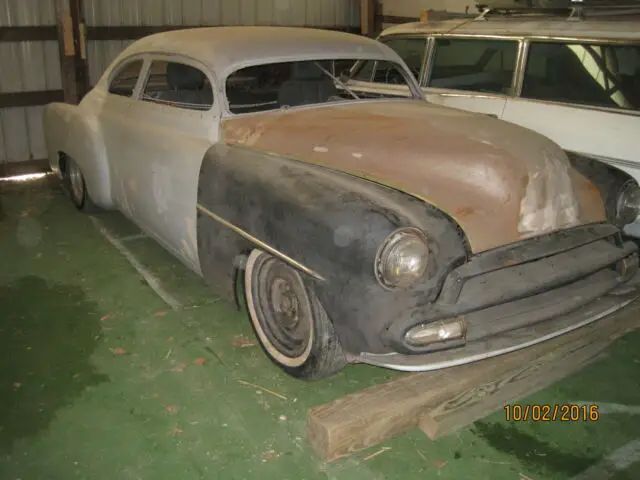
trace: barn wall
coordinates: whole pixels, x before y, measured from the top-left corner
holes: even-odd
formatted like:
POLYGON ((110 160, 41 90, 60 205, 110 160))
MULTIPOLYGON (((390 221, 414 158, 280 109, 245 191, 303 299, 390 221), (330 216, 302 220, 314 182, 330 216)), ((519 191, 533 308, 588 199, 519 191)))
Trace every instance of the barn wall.
MULTIPOLYGON (((61 89, 61 75, 57 40, 41 41, 0 42, 0 93, 54 90, 61 89)), ((41 121, 43 106, 5 108, 0 109, 0 163, 18 162, 46 157, 41 121)), ((0 0, 0 27, 33 26, 54 26, 56 22, 54 0, 0 0)))
MULTIPOLYGON (((98 0, 85 0, 84 7, 87 26, 135 26, 178 25, 187 26, 210 25, 285 25, 339 27, 358 27, 360 23, 359 0, 128 0, 121 2, 98 0)), ((95 84, 108 65, 133 40, 89 40, 89 75, 91 84, 95 84)))
MULTIPOLYGON (((88 34, 87 57, 89 68, 89 83, 93 86, 113 59, 140 34, 141 30, 132 27, 151 27, 215 25, 290 25, 357 29, 359 25, 360 0, 84 0, 84 13, 88 34)), ((7 27, 42 26, 54 27, 56 23, 55 0, 0 0, 0 96, 7 93, 40 91, 59 92, 62 87, 58 42, 54 39, 43 41, 7 41, 7 27)), ((0 165, 46 158, 41 121, 43 105, 0 108, 0 165)))

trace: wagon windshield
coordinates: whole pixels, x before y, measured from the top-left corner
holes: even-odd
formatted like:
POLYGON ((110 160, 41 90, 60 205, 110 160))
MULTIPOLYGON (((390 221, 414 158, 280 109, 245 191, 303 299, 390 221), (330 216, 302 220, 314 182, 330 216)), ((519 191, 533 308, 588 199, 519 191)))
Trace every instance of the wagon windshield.
POLYGON ((340 60, 311 60, 273 63, 246 67, 238 70, 229 76, 226 82, 226 93, 230 111, 236 114, 248 113, 309 105, 315 105, 336 102, 348 102, 379 98, 412 98, 417 94, 411 87, 412 80, 402 66, 387 60, 338 59, 340 60), (359 65, 355 70, 354 65, 359 65))

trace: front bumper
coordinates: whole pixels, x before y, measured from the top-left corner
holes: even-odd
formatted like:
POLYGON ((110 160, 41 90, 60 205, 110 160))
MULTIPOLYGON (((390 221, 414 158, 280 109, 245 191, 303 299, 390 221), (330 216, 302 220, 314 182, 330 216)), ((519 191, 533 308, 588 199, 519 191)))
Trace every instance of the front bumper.
POLYGON ((394 348, 392 353, 360 353, 353 361, 409 371, 433 370, 468 363, 525 348, 562 335, 596 321, 624 308, 640 296, 640 276, 638 272, 637 246, 632 242, 623 243, 619 231, 611 225, 603 224, 577 228, 530 240, 478 255, 448 275, 438 298, 434 303, 415 309, 411 315, 394 321, 386 330, 387 341, 394 348), (463 339, 447 340, 418 347, 407 343, 404 337, 408 331, 420 325, 427 327, 448 320, 463 321, 466 329, 463 339))

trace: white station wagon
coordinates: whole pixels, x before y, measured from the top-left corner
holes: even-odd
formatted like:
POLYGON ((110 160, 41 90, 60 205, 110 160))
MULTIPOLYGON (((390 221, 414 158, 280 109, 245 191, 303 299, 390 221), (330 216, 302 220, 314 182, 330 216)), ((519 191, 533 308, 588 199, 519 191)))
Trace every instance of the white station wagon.
MULTIPOLYGON (((640 144, 637 137, 640 132, 640 16, 614 15, 612 11, 585 9, 582 16, 537 9, 522 12, 486 10, 478 17, 425 21, 394 26, 383 31, 379 40, 396 51, 413 71, 428 101, 437 104, 485 114, 529 128, 548 137, 570 154, 575 166, 601 188, 610 218, 632 235, 640 236, 639 208, 640 204, 640 144), (604 174, 606 167, 593 160, 612 166, 613 177, 604 174)), ((361 73, 359 78, 375 75, 381 80, 385 73, 368 70, 361 73)))

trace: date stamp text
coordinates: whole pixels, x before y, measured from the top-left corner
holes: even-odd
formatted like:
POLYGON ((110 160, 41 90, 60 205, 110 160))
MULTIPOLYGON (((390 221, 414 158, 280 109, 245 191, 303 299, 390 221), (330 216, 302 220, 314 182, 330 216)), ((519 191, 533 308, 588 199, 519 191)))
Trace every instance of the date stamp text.
POLYGON ((506 420, 514 422, 524 422, 528 421, 541 422, 553 422, 557 421, 564 422, 594 422, 599 420, 600 414, 598 405, 594 404, 585 405, 581 404, 509 404, 504 407, 506 420))

